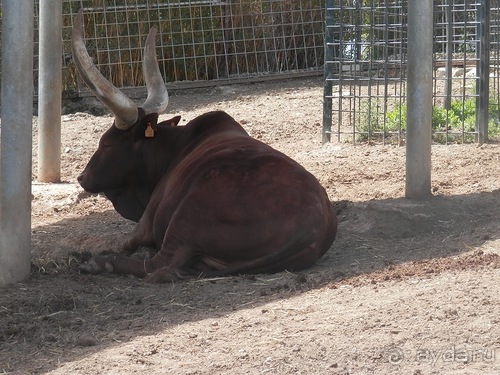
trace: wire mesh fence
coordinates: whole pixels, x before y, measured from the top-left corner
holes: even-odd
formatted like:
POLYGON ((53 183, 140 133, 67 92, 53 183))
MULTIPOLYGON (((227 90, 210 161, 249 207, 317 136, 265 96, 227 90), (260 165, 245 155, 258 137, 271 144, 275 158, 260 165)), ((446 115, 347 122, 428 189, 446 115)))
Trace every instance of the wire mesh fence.
MULTIPOLYGON (((324 140, 329 140, 331 135, 339 141, 403 143, 406 133, 406 82, 407 22, 408 0, 344 0, 338 1, 328 0, 326 15, 326 43, 324 130, 324 140)), ((433 139, 438 142, 470 142, 478 139, 479 112, 485 107, 490 137, 495 137, 500 133, 499 120, 498 28, 500 24, 498 8, 500 1, 491 0, 490 12, 484 12, 484 0, 434 0, 434 47, 433 106, 432 111, 433 139), (486 36, 491 37, 486 46, 482 43, 486 36), (483 30, 486 19, 489 30, 483 30)))
MULTIPOLYGON (((70 40, 73 19, 79 9, 84 8, 84 33, 88 50, 101 72, 119 88, 140 87, 144 85, 141 68, 141 57, 143 44, 150 28, 154 25, 158 26, 157 51, 161 71, 167 84, 181 86, 212 84, 242 80, 254 80, 321 73, 324 60, 324 0, 109 0, 63 0, 63 81, 65 93, 86 93, 86 88, 80 84, 71 60, 71 49, 70 40)), ((34 70, 37 78, 38 60, 38 14, 39 0, 35 0, 35 53, 34 70)))

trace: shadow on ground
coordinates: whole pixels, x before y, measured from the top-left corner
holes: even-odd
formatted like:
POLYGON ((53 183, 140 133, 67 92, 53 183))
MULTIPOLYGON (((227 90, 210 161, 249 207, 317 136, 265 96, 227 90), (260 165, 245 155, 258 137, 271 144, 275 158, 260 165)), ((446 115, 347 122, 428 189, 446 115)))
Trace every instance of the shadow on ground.
POLYGON ((33 231, 33 273, 30 282, 4 288, 0 296, 0 372, 31 373, 43 373, 55 368, 61 363, 72 361, 140 336, 153 335, 158 332, 187 322, 221 317, 241 309, 257 308, 271 301, 287 298, 316 289, 350 283, 356 285, 362 277, 366 283, 373 282, 374 275, 386 274, 377 280, 389 280, 398 273, 398 267, 404 267, 405 272, 394 278, 419 275, 416 269, 433 261, 435 271, 440 268, 435 265, 442 261, 451 266, 441 269, 459 269, 480 267, 484 262, 499 268, 498 256, 488 259, 482 251, 474 253, 474 257, 455 268, 456 259, 465 259, 487 241, 500 239, 500 189, 492 192, 458 196, 439 196, 420 202, 397 199, 362 202, 337 202, 340 220, 339 235, 333 247, 316 266, 300 274, 283 273, 272 275, 241 276, 156 285, 150 285, 132 277, 109 275, 91 276, 78 274, 77 267, 84 254, 104 250, 118 250, 124 234, 132 228, 133 224, 122 219, 113 211, 92 214, 82 218, 63 220, 55 224, 37 228, 33 231))

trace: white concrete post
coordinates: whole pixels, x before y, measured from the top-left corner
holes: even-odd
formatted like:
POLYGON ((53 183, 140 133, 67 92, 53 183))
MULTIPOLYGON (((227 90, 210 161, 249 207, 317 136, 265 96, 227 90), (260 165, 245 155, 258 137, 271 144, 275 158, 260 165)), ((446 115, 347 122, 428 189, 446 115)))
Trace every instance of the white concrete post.
POLYGON ((62 0, 40 0, 39 37, 39 92, 38 115, 39 119, 38 152, 38 180, 42 182, 60 182, 61 156, 61 110, 62 86, 62 0))
POLYGON ((432 120, 432 76, 433 28, 433 0, 409 0, 408 7, 408 60, 407 131, 406 164, 406 197, 414 199, 424 199, 431 196, 431 154, 432 120))
POLYGON ((32 142, 33 90, 33 18, 34 4, 33 0, 2 1, 2 69, 1 94, 0 190, 0 286, 26 279, 30 273, 31 233, 31 176, 32 142))

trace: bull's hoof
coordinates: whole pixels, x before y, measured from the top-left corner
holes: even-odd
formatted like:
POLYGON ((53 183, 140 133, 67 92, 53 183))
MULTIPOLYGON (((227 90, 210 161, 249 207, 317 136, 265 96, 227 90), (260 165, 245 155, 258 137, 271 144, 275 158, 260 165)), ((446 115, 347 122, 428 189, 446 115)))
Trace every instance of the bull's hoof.
POLYGON ((156 254, 157 253, 156 249, 147 247, 142 247, 138 249, 138 251, 130 255, 131 260, 132 259, 139 260, 145 260, 153 258, 156 254))
POLYGON ((84 273, 93 274, 99 274, 107 272, 111 274, 114 270, 113 264, 109 257, 104 257, 94 257, 89 261, 80 265, 78 268, 80 272, 84 273))
POLYGON ((93 260, 95 259, 91 259, 91 260, 85 263, 81 264, 78 268, 79 271, 83 273, 94 274, 99 274, 105 271, 93 260))

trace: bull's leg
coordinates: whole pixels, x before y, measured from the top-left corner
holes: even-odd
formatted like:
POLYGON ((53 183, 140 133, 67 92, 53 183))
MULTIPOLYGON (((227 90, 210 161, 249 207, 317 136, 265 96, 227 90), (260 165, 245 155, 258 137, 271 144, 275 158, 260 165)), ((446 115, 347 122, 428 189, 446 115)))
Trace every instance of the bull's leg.
POLYGON ((164 248, 152 258, 140 260, 131 258, 120 254, 100 256, 93 257, 89 262, 82 264, 79 268, 82 272, 98 274, 107 272, 121 274, 130 274, 141 278, 145 277, 148 282, 172 281, 189 278, 196 275, 189 271, 189 266, 192 262, 193 258, 193 252, 181 246, 176 246, 170 243, 168 247, 164 248))
POLYGON ((187 249, 169 245, 170 251, 163 249, 150 259, 138 260, 123 256, 114 256, 113 259, 108 259, 109 264, 105 266, 107 270, 112 268, 111 272, 122 274, 131 274, 141 278, 145 277, 149 282, 170 281, 174 281, 180 279, 184 279, 192 276, 188 271, 188 266, 192 260, 192 252, 187 249))
POLYGON ((156 246, 152 232, 152 221, 148 216, 144 216, 137 224, 132 232, 122 246, 122 253, 129 256, 136 253, 141 248, 154 249, 156 253, 156 246))
POLYGON ((192 268, 195 257, 195 251, 186 243, 178 242, 172 239, 167 233, 162 247, 155 257, 145 262, 146 268, 146 281, 151 282, 167 282, 190 278, 198 276, 200 272, 196 273, 192 268))
POLYGON ((97 274, 106 273, 131 274, 138 277, 144 277, 148 274, 148 270, 150 266, 151 259, 137 260, 123 255, 117 254, 115 255, 102 255, 93 257, 90 261, 79 266, 79 270, 85 273, 97 274))
POLYGON ((154 241, 150 230, 148 230, 148 222, 147 218, 143 217, 136 226, 130 236, 123 245, 121 254, 103 255, 94 256, 90 261, 79 266, 79 270, 85 273, 98 274, 107 272, 112 273, 132 274, 142 278, 148 273, 145 271, 146 265, 146 261, 153 256, 147 254, 150 250, 146 250, 146 255, 141 255, 137 253, 139 247, 154 248, 154 241))

